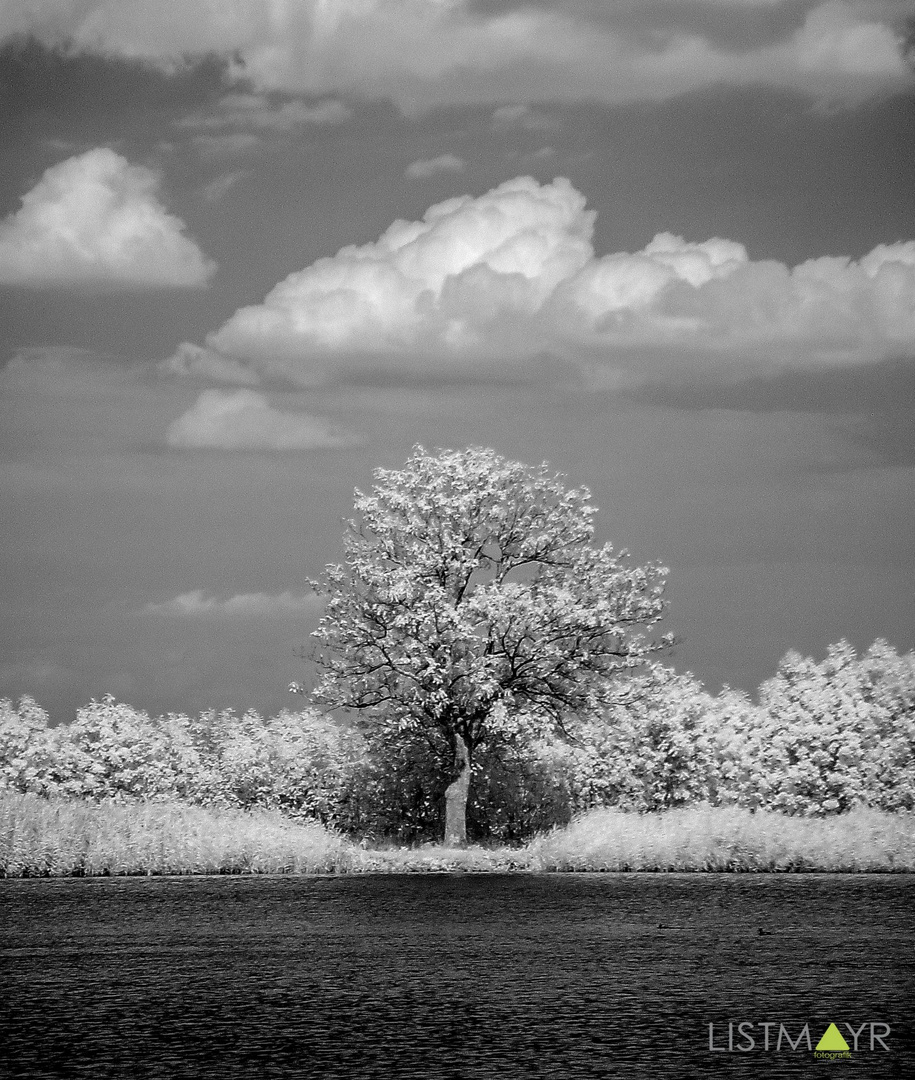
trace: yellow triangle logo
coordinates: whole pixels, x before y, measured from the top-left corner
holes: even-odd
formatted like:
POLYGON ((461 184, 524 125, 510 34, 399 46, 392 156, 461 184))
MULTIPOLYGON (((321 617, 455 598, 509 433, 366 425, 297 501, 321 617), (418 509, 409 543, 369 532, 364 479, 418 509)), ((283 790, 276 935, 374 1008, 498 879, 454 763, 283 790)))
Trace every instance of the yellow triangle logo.
POLYGON ((849 1051, 849 1046, 834 1023, 830 1023, 817 1045, 815 1049, 821 1051, 849 1051))

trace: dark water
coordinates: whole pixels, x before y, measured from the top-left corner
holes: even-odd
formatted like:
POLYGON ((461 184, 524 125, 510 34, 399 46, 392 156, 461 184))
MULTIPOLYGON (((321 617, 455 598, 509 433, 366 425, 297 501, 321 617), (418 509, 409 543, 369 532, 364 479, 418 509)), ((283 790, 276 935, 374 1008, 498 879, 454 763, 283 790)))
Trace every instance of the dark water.
POLYGON ((915 877, 903 876, 668 875, 408 875, 337 878, 160 878, 0 881, 0 1016, 0 1075, 13 1077, 174 1078, 199 1077, 556 1078, 849 1075, 869 1078, 913 1075, 915 989, 915 877), (750 1022, 761 1047, 764 1022, 782 1023, 793 1040, 808 1022, 814 1046, 831 1020, 852 1043, 844 1024, 889 1023, 888 1051, 870 1049, 867 1028, 850 1060, 819 1062, 806 1050, 709 1051, 709 1022, 717 1045, 726 1047, 728 1020, 750 1022))

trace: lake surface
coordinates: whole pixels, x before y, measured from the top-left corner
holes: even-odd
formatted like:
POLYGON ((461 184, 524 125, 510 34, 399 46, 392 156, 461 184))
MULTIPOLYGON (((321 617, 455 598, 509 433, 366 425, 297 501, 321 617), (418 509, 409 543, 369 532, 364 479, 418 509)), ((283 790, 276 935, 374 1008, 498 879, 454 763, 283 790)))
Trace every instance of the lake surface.
POLYGON ((0 881, 0 1017, 0 1075, 14 1077, 170 1078, 363 1077, 461 1080, 600 1077, 807 1076, 837 1073, 872 1078, 910 1075, 915 1063, 915 876, 874 875, 519 874, 515 875, 373 875, 354 877, 107 878, 0 881), (793 1041, 808 1023, 814 1047, 830 1021, 852 1042, 846 1027, 873 1022, 890 1025, 889 1050, 871 1049, 866 1027, 850 1060, 818 1061, 806 1047, 762 1050, 763 1023, 782 1024, 793 1041), (728 1021, 753 1023, 757 1044, 751 1052, 728 1051, 728 1021))

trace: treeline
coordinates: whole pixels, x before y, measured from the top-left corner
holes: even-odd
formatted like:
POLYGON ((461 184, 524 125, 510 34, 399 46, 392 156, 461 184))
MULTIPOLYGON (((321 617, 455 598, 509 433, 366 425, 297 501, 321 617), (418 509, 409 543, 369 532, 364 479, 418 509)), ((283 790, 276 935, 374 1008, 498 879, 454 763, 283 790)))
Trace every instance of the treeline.
MULTIPOLYGON (((759 691, 758 702, 732 689, 712 696, 692 677, 658 666, 621 687, 621 702, 601 717, 569 726, 574 741, 521 736, 518 725, 493 726, 493 736, 475 755, 468 820, 471 838, 514 843, 597 806, 649 812, 701 803, 822 816, 865 806, 887 811, 915 810, 915 653, 903 655, 879 640, 860 657, 845 641, 831 647, 822 663, 791 652, 759 691)), ((108 697, 79 710, 74 722, 54 728, 32 699, 0 702, 0 789, 56 797, 122 801, 175 799, 210 807, 277 810, 291 818, 321 822, 351 836, 411 842, 439 837, 451 753, 433 738, 382 743, 369 731, 350 728, 314 710, 284 711, 272 718, 228 712, 152 717, 108 697)))

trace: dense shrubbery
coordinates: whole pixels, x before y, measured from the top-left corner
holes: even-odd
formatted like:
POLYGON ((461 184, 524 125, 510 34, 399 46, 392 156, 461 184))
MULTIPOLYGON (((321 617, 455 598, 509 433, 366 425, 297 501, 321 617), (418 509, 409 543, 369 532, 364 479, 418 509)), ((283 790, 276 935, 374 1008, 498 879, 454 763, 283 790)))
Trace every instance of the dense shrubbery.
MULTIPOLYGON (((517 722, 494 730, 475 755, 468 824, 473 839, 513 843, 596 806, 645 812, 703 803, 779 811, 796 815, 827 815, 862 805, 890 811, 915 809, 915 654, 901 655, 881 641, 859 658, 847 642, 832 646, 821 663, 789 653, 775 677, 761 686, 758 704, 733 690, 710 696, 692 677, 658 667, 631 686, 630 701, 576 727, 572 744, 525 737, 517 722)), ((128 801, 177 799, 217 808, 278 810, 288 817, 317 821, 355 836, 413 842, 441 836, 442 802, 452 755, 447 745, 415 736, 392 745, 344 727, 315 711, 285 712, 274 718, 226 713, 152 718, 109 697, 81 709, 72 724, 51 728, 45 713, 27 697, 17 707, 0 702, 0 789, 44 796, 128 801)))
POLYGON ((860 659, 848 642, 831 646, 821 664, 792 652, 784 658, 775 677, 762 685, 756 705, 744 694, 729 690, 714 698, 691 678, 661 669, 655 672, 642 698, 585 727, 581 747, 553 747, 556 774, 564 771, 575 811, 601 805, 644 811, 704 802, 811 815, 841 812, 860 805, 891 811, 915 809, 915 654, 901 655, 879 640, 860 659))
POLYGON ((47 715, 28 697, 14 710, 8 701, 0 703, 0 787, 42 795, 117 800, 179 799, 208 806, 247 809, 255 807, 280 810, 288 816, 347 825, 339 820, 345 801, 344 786, 361 749, 337 724, 315 712, 286 713, 266 721, 256 714, 208 713, 196 719, 172 714, 156 719, 108 697, 79 710, 73 724, 50 728, 47 715))

